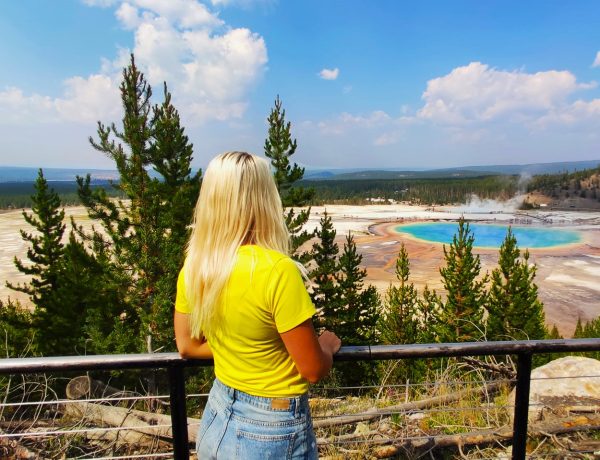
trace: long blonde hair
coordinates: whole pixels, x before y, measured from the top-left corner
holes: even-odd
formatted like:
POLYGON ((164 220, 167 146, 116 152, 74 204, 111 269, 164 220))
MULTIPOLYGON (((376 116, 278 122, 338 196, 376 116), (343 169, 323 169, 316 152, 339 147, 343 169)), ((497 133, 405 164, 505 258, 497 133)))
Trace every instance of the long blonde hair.
POLYGON ((188 300, 191 306, 191 329, 193 337, 199 338, 217 330, 222 319, 219 302, 236 261, 238 248, 244 244, 254 244, 288 254, 289 250, 289 234, 283 218, 282 205, 270 167, 265 159, 243 152, 227 152, 216 157, 210 162, 205 172, 193 219, 193 229, 188 243, 185 273, 188 300))

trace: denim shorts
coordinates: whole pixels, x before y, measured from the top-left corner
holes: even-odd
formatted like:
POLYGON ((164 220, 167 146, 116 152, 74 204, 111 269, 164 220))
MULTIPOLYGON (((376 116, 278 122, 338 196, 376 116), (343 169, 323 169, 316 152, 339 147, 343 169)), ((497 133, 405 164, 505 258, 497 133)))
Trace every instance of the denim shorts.
POLYGON ((203 460, 214 459, 266 460, 271 459, 318 459, 317 444, 312 425, 307 395, 289 398, 269 398, 254 396, 232 388, 215 379, 200 424, 196 445, 198 458, 203 460))

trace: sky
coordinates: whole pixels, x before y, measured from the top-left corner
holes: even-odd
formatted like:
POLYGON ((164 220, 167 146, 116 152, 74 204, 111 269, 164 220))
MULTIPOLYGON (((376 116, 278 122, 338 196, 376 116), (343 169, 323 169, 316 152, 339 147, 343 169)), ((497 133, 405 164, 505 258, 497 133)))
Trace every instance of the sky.
POLYGON ((488 1, 304 0, 19 0, 0 3, 0 166, 115 168, 111 160, 91 147, 88 137, 96 138, 97 122, 121 124, 122 112, 118 89, 122 71, 132 53, 152 86, 154 104, 162 101, 165 80, 194 149, 194 166, 204 167, 213 156, 228 150, 242 150, 262 155, 268 127, 266 120, 278 94, 299 147, 292 159, 309 168, 395 168, 418 169, 498 164, 519 164, 600 159, 600 2, 551 0, 488 1))

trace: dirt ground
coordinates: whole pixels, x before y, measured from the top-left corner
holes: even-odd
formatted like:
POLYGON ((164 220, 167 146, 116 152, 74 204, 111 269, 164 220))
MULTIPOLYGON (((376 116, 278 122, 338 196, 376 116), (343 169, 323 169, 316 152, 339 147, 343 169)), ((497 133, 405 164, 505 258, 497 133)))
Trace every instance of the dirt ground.
MULTIPOLYGON (((314 228, 325 211, 331 216, 341 246, 347 233, 352 232, 368 272, 367 282, 376 286, 382 294, 394 279, 394 266, 400 242, 404 242, 411 262, 411 280, 420 292, 427 285, 443 294, 439 270, 443 263, 443 245, 404 237, 394 231, 394 227, 400 223, 422 221, 454 221, 462 215, 468 220, 519 225, 551 225, 576 229, 584 235, 581 243, 557 248, 530 250, 530 260, 538 266, 536 279, 541 299, 544 303, 547 323, 556 325, 563 336, 571 337, 578 318, 590 320, 600 316, 600 212, 576 212, 530 211, 525 214, 507 209, 505 204, 484 201, 459 207, 430 208, 405 205, 336 206, 313 207, 308 228, 314 228)), ((29 231, 20 211, 0 212, 0 299, 17 299, 26 305, 30 303, 25 295, 8 289, 4 281, 15 283, 27 281, 27 277, 17 271, 13 262, 14 257, 26 259, 27 246, 18 233, 20 229, 29 231)), ((476 249, 481 258, 483 272, 490 272, 497 264, 498 250, 476 249)), ((73 216, 77 222, 89 228, 92 224, 81 207, 66 208, 67 218, 73 216)))

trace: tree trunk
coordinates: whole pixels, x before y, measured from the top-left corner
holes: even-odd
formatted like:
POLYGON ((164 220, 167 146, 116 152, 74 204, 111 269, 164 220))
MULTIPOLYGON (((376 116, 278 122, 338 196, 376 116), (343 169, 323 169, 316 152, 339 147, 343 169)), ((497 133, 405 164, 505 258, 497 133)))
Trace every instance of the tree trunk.
POLYGON ((88 375, 84 375, 73 378, 69 381, 66 388, 66 398, 75 400, 85 398, 105 398, 109 396, 113 396, 117 394, 122 395, 127 393, 123 391, 105 384, 101 381, 90 378, 88 375))
MULTIPOLYGON (((171 439, 172 435, 171 416, 169 415, 151 413, 132 409, 82 402, 64 404, 63 413, 68 416, 77 419, 83 419, 89 423, 100 426, 121 427, 120 433, 122 434, 124 442, 137 442, 150 436, 171 439)), ((188 438, 190 442, 195 442, 200 419, 188 418, 188 438)))

